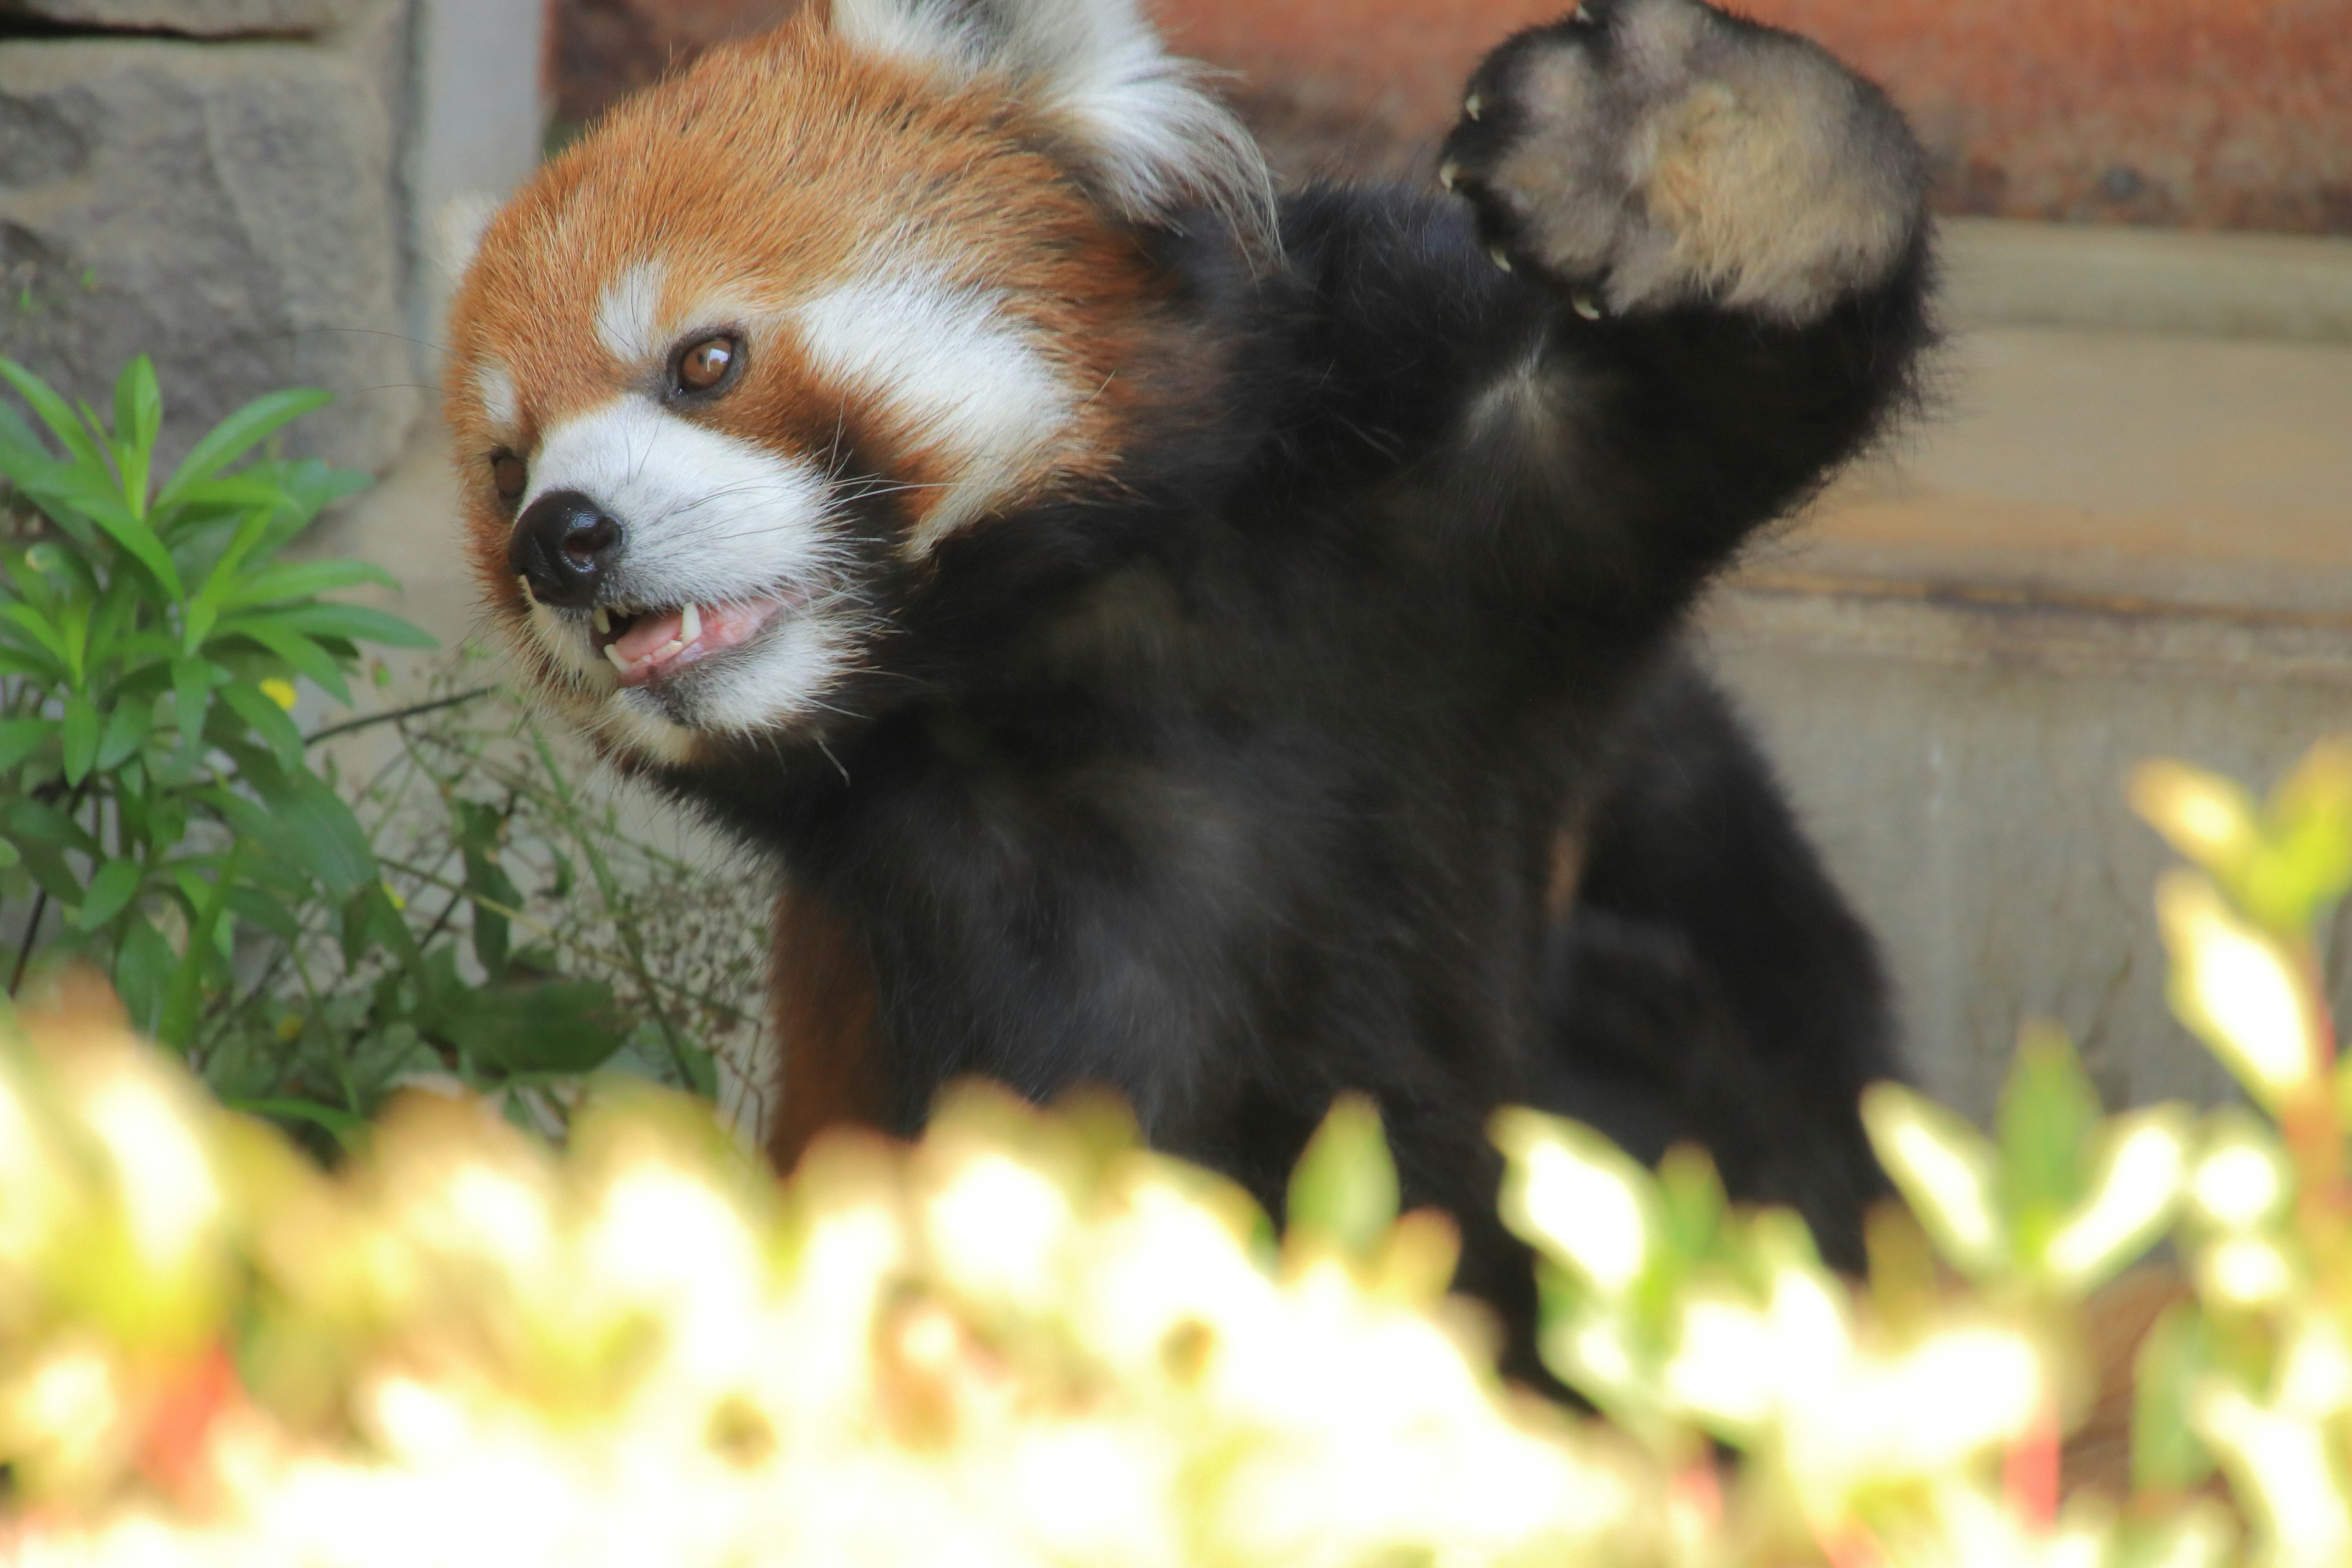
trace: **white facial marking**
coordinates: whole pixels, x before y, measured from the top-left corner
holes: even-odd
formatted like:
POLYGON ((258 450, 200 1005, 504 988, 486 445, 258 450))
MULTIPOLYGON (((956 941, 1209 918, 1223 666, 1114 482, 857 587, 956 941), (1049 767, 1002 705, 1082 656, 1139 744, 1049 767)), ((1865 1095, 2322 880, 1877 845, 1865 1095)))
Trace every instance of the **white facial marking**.
POLYGON ((632 395, 615 399, 551 429, 535 456, 523 510, 544 494, 580 491, 623 525, 625 542, 603 595, 607 604, 657 608, 712 605, 751 603, 779 593, 807 600, 788 609, 756 640, 690 673, 684 690, 692 727, 652 688, 622 688, 608 655, 597 652, 587 633, 593 617, 530 605, 530 633, 579 689, 605 698, 596 722, 618 743, 669 762, 689 754, 693 731, 751 731, 806 717, 851 660, 857 628, 856 610, 842 603, 838 584, 845 552, 833 533, 830 489, 819 466, 696 424, 632 395))
POLYGON ((637 694, 623 691, 604 706, 594 721, 597 728, 620 746, 675 765, 690 762, 694 750, 694 732, 663 717, 642 702, 630 700, 637 694))
POLYGON ((614 358, 629 365, 650 360, 659 353, 667 342, 660 310, 665 268, 657 259, 633 263, 607 286, 599 302, 596 328, 600 342, 614 358))
POLYGON ((472 385, 486 418, 493 425, 509 429, 520 423, 520 406, 517 388, 510 374, 503 364, 495 360, 487 360, 473 372, 472 385))
POLYGON ((908 548, 919 556, 978 514, 1027 472, 1071 416, 1070 390, 1022 331, 1004 318, 998 297, 984 289, 955 287, 935 277, 916 276, 850 282, 803 305, 792 313, 817 370, 881 398, 895 410, 919 447, 937 447, 957 463, 958 475, 924 512, 908 548))
POLYGON ((656 605, 731 602, 811 579, 834 558, 827 530, 828 489, 820 467, 684 419, 641 397, 625 395, 550 430, 530 466, 530 484, 520 510, 547 494, 568 489, 584 494, 622 524, 627 542, 607 597, 612 602, 656 605))

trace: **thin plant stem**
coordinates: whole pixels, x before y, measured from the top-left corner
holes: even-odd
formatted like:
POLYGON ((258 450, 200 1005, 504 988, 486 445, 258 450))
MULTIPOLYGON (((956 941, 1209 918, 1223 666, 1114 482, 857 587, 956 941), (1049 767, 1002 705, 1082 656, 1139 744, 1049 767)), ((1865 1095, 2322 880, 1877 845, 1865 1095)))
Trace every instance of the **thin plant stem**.
POLYGON ((407 720, 468 703, 493 693, 499 689, 494 686, 483 686, 462 693, 344 721, 318 730, 302 738, 306 747, 344 735, 387 724, 399 724, 407 720))

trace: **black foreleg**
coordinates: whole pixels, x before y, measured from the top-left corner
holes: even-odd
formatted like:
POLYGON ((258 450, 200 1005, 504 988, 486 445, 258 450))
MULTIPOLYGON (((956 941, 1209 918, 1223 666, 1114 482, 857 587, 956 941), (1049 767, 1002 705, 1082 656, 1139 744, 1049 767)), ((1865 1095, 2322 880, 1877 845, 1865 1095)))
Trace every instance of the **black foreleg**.
POLYGON ((1887 1190, 1856 1114, 1863 1088, 1896 1072, 1887 988, 1871 940, 1831 882, 1777 789, 1767 763, 1718 693, 1685 665, 1658 676, 1629 720, 1624 752, 1589 823, 1574 909, 1552 931, 1548 982, 1559 1052, 1551 1094, 1560 1109, 1601 1126, 1646 1160, 1683 1139, 1708 1148, 1736 1196, 1793 1205, 1811 1221, 1827 1256, 1845 1267, 1860 1263, 1862 1210, 1887 1190))

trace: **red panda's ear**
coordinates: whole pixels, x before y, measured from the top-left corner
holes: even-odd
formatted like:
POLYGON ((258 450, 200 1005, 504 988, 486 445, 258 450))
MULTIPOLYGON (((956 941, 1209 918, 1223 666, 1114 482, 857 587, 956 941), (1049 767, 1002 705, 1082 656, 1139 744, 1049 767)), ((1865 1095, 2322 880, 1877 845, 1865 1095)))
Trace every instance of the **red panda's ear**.
POLYGON ((499 208, 500 197, 477 191, 451 197, 435 216, 433 224, 434 258, 446 283, 453 288, 467 269, 479 248, 484 233, 499 208))
POLYGON ((1065 121, 1104 200, 1128 216, 1149 221, 1192 202, 1213 205, 1255 238, 1271 241, 1273 226, 1271 183, 1261 153, 1247 131, 1202 85, 1203 68, 1168 55, 1136 0, 831 0, 831 28, 851 47, 926 65, 960 79, 994 70, 1013 78, 1037 103, 1065 121))

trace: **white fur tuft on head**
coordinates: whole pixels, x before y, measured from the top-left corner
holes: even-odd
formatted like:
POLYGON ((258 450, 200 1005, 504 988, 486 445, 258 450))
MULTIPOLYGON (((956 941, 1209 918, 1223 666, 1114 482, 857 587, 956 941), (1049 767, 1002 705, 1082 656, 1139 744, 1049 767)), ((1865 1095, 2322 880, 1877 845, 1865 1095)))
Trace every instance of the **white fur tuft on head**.
POLYGON ((1254 240, 1271 248, 1276 234, 1273 186, 1262 153, 1245 128, 1202 87, 1203 67, 1169 56, 1136 0, 831 0, 831 27, 845 42, 878 54, 921 62, 962 79, 995 70, 1015 79, 1045 109, 1066 120, 1094 162, 1093 174, 1106 197, 1129 218, 1158 219, 1188 200, 1212 205, 1254 240))

